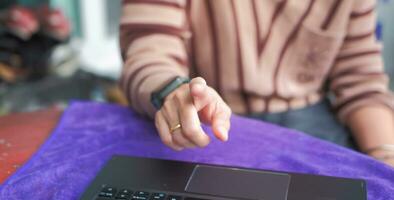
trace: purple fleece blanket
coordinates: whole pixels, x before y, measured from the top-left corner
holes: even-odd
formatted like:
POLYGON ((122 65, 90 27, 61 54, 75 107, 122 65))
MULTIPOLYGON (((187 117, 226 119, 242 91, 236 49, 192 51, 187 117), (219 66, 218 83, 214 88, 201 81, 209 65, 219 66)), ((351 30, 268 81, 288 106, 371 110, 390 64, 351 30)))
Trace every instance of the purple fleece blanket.
POLYGON ((77 199, 93 179, 102 166, 114 154, 132 155, 150 157, 180 160, 245 167, 337 176, 367 179, 368 200, 385 200, 394 199, 394 169, 353 151, 316 139, 298 132, 273 125, 237 116, 232 116, 232 127, 228 143, 223 143, 213 139, 211 144, 206 148, 175 152, 162 145, 157 135, 152 122, 139 116, 127 108, 121 106, 87 102, 74 102, 64 113, 58 126, 51 136, 35 155, 0 187, 0 199, 36 199, 77 199))

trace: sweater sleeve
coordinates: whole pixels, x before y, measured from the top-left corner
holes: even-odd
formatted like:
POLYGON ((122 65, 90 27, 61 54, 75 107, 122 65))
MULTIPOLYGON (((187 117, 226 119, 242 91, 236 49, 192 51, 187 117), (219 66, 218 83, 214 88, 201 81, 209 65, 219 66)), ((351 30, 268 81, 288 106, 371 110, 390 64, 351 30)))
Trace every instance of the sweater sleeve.
POLYGON ((186 47, 190 33, 187 22, 186 13, 186 5, 185 1, 179 0, 124 0, 122 3, 122 12, 120 24, 120 40, 121 54, 124 62, 121 77, 119 84, 133 109, 140 113, 145 115, 154 116, 155 110, 150 101, 150 97, 152 92, 160 88, 177 76, 188 77, 189 72, 188 67, 188 57, 186 47))
POLYGON ((376 14, 374 10, 376 4, 375 0, 355 0, 352 12, 349 21, 347 29, 347 34, 334 65, 333 69, 330 74, 330 89, 333 93, 335 97, 334 105, 340 120, 346 123, 348 117, 350 113, 364 106, 375 104, 385 105, 389 109, 394 109, 394 99, 388 87, 389 79, 384 72, 383 64, 381 54, 381 45, 376 41, 375 34, 376 14))

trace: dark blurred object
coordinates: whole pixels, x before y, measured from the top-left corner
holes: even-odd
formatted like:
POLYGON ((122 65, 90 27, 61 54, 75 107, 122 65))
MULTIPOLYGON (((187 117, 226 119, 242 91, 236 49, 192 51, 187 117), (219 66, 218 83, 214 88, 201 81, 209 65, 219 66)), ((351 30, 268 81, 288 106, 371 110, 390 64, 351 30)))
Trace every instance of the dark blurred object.
POLYGON ((33 80, 41 78, 47 75, 48 69, 49 60, 53 51, 54 47, 61 43, 61 42, 43 35, 39 34, 35 34, 31 39, 25 42, 22 42, 21 46, 22 46, 20 53, 22 61, 22 66, 28 69, 29 73, 27 78, 30 80, 33 80))
POLYGON ((7 82, 16 82, 17 78, 25 76, 26 72, 25 70, 21 70, 17 68, 11 67, 11 66, 4 63, 0 63, 0 75, 1 79, 7 82))
POLYGON ((47 5, 43 5, 34 9, 15 5, 0 12, 0 80, 9 83, 14 83, 19 80, 34 79, 38 79, 44 77, 48 71, 49 61, 54 47, 62 43, 67 42, 71 31, 69 22, 61 11, 57 9, 50 9, 47 5))
POLYGON ((41 109, 52 106, 64 107, 73 99, 82 99, 100 101, 105 101, 105 90, 108 85, 112 83, 88 73, 82 71, 78 71, 70 77, 60 77, 52 74, 39 80, 22 82, 20 83, 4 85, 0 89, 0 116, 12 112, 26 112, 41 109))
POLYGON ((20 48, 22 40, 12 34, 8 33, 4 33, 0 35, 0 63, 1 69, 0 76, 0 80, 3 80, 7 82, 14 82, 21 78, 26 76, 28 69, 23 67, 23 63, 21 55, 20 48))

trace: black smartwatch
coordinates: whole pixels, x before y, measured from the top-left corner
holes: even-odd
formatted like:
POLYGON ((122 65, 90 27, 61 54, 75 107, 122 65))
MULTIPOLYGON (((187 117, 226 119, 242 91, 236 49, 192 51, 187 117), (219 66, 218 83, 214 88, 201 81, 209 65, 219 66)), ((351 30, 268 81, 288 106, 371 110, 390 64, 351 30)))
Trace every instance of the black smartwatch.
POLYGON ((185 83, 189 83, 191 79, 187 78, 178 76, 175 78, 169 83, 162 88, 157 91, 153 92, 151 95, 151 102, 156 109, 160 109, 163 104, 165 97, 171 93, 173 91, 185 83))

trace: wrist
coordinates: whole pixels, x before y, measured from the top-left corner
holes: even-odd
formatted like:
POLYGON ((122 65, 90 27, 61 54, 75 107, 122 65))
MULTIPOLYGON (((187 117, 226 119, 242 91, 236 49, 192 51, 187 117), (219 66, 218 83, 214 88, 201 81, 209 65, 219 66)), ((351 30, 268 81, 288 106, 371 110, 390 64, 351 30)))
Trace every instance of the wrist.
POLYGON ((154 107, 158 110, 160 109, 163 104, 166 97, 178 88, 184 84, 189 82, 191 80, 188 78, 177 76, 168 83, 162 87, 158 90, 154 91, 151 95, 151 102, 154 107))

